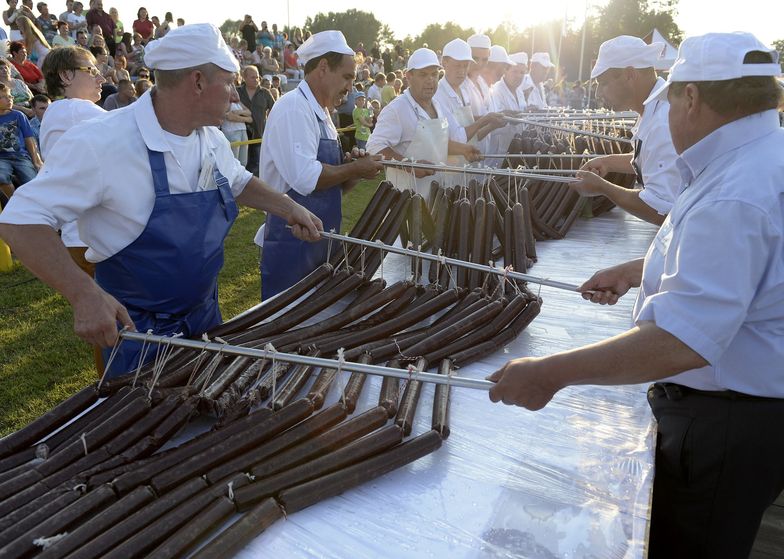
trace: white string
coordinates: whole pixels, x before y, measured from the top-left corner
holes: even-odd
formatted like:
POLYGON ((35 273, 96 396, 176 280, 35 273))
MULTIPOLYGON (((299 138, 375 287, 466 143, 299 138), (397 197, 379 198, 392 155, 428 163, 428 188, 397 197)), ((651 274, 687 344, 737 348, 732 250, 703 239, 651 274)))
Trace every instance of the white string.
MULTIPOLYGON (((157 385, 158 381, 175 349, 171 342, 168 343, 162 342, 163 346, 161 358, 153 370, 153 376, 148 394, 148 398, 151 398, 154 387, 157 385)), ((179 332, 171 336, 172 339, 184 336, 182 332, 179 332)))
POLYGON ((195 379, 198 368, 201 366, 203 357, 206 353, 206 347, 210 342, 209 338, 206 332, 202 334, 202 339, 205 343, 201 351, 197 357, 196 362, 190 375, 188 381, 186 385, 190 386, 195 379))
POLYGON ((33 545, 38 546, 45 550, 52 546, 56 544, 60 541, 68 536, 68 532, 64 532, 48 538, 41 537, 33 540, 33 545))
POLYGON ((153 329, 148 329, 144 340, 142 346, 140 353, 139 360, 137 368, 132 385, 132 387, 136 388, 135 387, 149 348, 148 341, 149 337, 153 334, 153 329))
POLYGON ((336 374, 336 378, 338 379, 338 383, 342 385, 341 388, 341 404, 345 406, 346 404, 346 396, 345 392, 346 386, 348 382, 343 383, 341 378, 343 367, 345 363, 345 352, 344 348, 338 348, 337 353, 337 360, 338 362, 336 374))
POLYGON ((365 274, 365 249, 366 249, 365 245, 361 245, 360 252, 361 270, 361 274, 364 278, 365 274))
POLYGON ((272 343, 267 343, 264 348, 265 354, 265 360, 269 354, 272 354, 271 370, 270 368, 272 378, 271 380, 272 384, 271 389, 271 404, 274 405, 274 401, 276 396, 276 383, 277 377, 276 364, 276 360, 275 355, 277 351, 272 343))
POLYGON ((451 363, 447 371, 447 378, 446 389, 447 393, 446 395, 447 405, 442 406, 440 421, 442 428, 442 435, 443 433, 443 429, 445 425, 448 405, 450 395, 451 391, 451 385, 453 373, 453 369, 451 363))
POLYGON ((82 441, 85 456, 89 455, 88 454, 88 447, 86 437, 86 433, 83 432, 80 437, 81 443, 82 441))
MULTIPOLYGON (((328 246, 327 257, 326 261, 330 263, 332 249, 333 239, 330 238, 328 241, 328 246)), ((334 228, 329 231, 333 233, 335 232, 334 228)))
POLYGON ((218 350, 213 358, 214 365, 205 370, 205 377, 200 390, 200 395, 204 394, 214 373, 220 365, 220 357, 228 343, 220 337, 214 337, 215 341, 223 344, 218 350))
MULTIPOLYGON (((384 279, 384 250, 382 247, 380 250, 381 254, 380 267, 380 275, 381 279, 384 279)), ((383 247, 384 243, 380 238, 375 241, 383 247)))
POLYGON ((106 364, 105 363, 104 371, 98 384, 98 389, 99 391, 119 350, 120 346, 125 339, 120 335, 128 329, 125 325, 120 331, 117 339, 110 353, 109 358, 106 364))
POLYGON ((235 498, 233 489, 234 481, 232 481, 227 484, 228 492, 228 498, 232 501, 234 501, 234 497, 235 498))

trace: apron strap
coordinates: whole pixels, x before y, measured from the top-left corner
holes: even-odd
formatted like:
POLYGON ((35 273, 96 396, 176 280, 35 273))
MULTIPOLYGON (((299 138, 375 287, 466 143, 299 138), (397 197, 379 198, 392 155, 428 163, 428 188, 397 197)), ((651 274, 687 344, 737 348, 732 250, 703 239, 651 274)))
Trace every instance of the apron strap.
POLYGON ((161 196, 166 196, 170 194, 168 179, 163 152, 155 151, 148 149, 148 155, 156 197, 161 196))

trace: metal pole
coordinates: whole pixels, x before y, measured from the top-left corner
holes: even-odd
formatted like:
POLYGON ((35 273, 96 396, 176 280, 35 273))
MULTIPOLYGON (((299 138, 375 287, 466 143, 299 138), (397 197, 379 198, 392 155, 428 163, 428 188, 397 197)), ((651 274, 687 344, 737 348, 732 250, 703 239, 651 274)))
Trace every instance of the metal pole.
POLYGON ((122 331, 119 335, 121 339, 151 344, 167 345, 236 356, 244 356, 259 359, 266 359, 329 369, 336 369, 367 374, 446 385, 457 387, 484 390, 489 390, 495 383, 481 379, 474 379, 422 372, 418 372, 415 368, 407 369, 397 369, 380 366, 279 352, 263 350, 212 342, 208 342, 126 331, 122 331))
POLYGON ((506 154, 482 154, 482 158, 494 158, 498 159, 509 158, 517 158, 521 157, 526 158, 549 159, 567 158, 578 159, 600 157, 602 154, 593 154, 589 153, 581 154, 548 154, 526 153, 508 153, 506 154))
POLYGON ((586 131, 581 129, 559 126, 522 118, 505 117, 504 120, 511 122, 563 131, 579 135, 588 136, 631 144, 631 140, 610 135, 586 131))
POLYGON ((411 162, 391 160, 382 160, 382 164, 389 167, 432 170, 442 172, 448 172, 513 177, 554 182, 569 183, 579 181, 575 178, 554 175, 540 174, 533 172, 520 172, 501 169, 469 167, 462 167, 411 162))
POLYGON ((492 266, 478 264, 447 257, 384 244, 380 241, 370 241, 330 232, 319 232, 322 236, 329 239, 352 243, 397 254, 406 255, 435 262, 439 262, 443 265, 453 265, 493 274, 536 284, 578 293, 579 286, 529 275, 492 266))

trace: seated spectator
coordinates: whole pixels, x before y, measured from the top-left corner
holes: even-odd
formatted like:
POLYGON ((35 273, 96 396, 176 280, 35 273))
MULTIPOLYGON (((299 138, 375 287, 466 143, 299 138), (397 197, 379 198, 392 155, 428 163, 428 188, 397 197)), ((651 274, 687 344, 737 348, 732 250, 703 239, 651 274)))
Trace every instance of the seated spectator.
POLYGON ((177 18, 176 23, 178 27, 181 27, 185 25, 185 21, 184 18, 177 18))
POLYGON ((155 39, 159 39, 164 37, 171 29, 171 26, 173 22, 173 16, 171 12, 165 12, 164 19, 157 28, 155 32, 155 39))
POLYGON ((366 107, 366 98, 364 93, 358 93, 355 97, 355 107, 353 111, 353 123, 355 127, 354 137, 357 148, 364 150, 371 133, 371 128, 373 125, 373 110, 366 107))
POLYGON ((36 17, 31 12, 27 15, 28 10, 24 5, 18 8, 18 0, 7 0, 8 6, 8 10, 3 12, 3 20, 10 30, 10 41, 18 41, 22 39, 22 35, 19 31, 18 26, 16 22, 16 18, 22 15, 32 18, 36 17))
POLYGON ((151 73, 149 69, 145 67, 140 67, 137 72, 137 79, 144 79, 151 80, 151 73))
MULTIPOLYGON (((396 79, 394 72, 389 72, 386 76, 386 82, 381 91, 381 99, 380 99, 382 107, 385 106, 395 98, 399 93, 399 87, 396 91, 394 83, 396 79)), ((402 86, 402 82, 400 82, 400 86, 402 86)))
POLYGON ((11 56, 10 61, 19 73, 24 81, 32 91, 43 93, 45 90, 45 86, 42 72, 39 68, 27 58, 27 51, 24 43, 16 41, 11 43, 10 50, 11 56))
POLYGON ((272 27, 273 43, 272 47, 280 53, 283 49, 285 44, 284 39, 283 33, 278 30, 277 24, 273 24, 272 27))
POLYGON ((51 47, 40 31, 35 25, 32 20, 24 16, 19 16, 16 21, 23 39, 29 57, 40 69, 46 56, 51 49, 51 47))
POLYGON ((277 59, 272 57, 272 51, 271 47, 263 47, 259 63, 258 62, 259 69, 261 74, 279 74, 281 70, 277 59))
POLYGON ((4 84, 10 91, 13 99, 13 109, 22 112, 29 117, 33 117, 33 112, 30 103, 33 97, 32 93, 22 79, 16 79, 11 77, 11 63, 5 59, 0 58, 0 83, 4 84))
POLYGON ((118 84, 122 80, 126 80, 131 81, 130 73, 127 69, 127 58, 123 55, 115 55, 115 65, 114 70, 116 79, 118 84))
POLYGON ((83 4, 80 0, 73 3, 73 12, 70 13, 65 21, 69 24, 70 31, 74 36, 74 38, 78 40, 77 34, 79 30, 87 31, 87 27, 86 14, 83 10, 83 4))
POLYGON ((362 84, 363 91, 365 91, 372 85, 373 81, 370 76, 370 72, 368 68, 364 68, 358 71, 357 76, 358 74, 357 83, 362 84))
POLYGON ((24 114, 13 109, 13 100, 9 89, 4 84, 0 84, 0 190, 6 197, 10 198, 14 191, 13 181, 14 177, 19 185, 25 184, 34 178, 42 165, 34 135, 27 118, 24 114))
POLYGON ((289 43, 286 47, 284 54, 284 67, 286 76, 293 79, 304 79, 304 70, 299 67, 298 58, 292 43, 289 43))
POLYGON ((144 66, 144 45, 142 42, 142 36, 138 33, 134 32, 132 39, 132 47, 128 55, 129 70, 132 74, 140 68, 144 66))
POLYGON ((52 47, 67 46, 76 44, 76 40, 72 37, 71 38, 70 29, 68 23, 64 21, 59 21, 57 24, 57 34, 53 38, 52 43, 52 47))
POLYGON ((50 104, 50 99, 46 95, 38 94, 32 97, 31 104, 33 116, 29 121, 30 126, 34 133, 40 153, 40 141, 39 141, 41 122, 43 116, 50 104))
POLYGON ((81 29, 76 33, 76 45, 89 50, 89 42, 87 30, 81 29))
POLYGON ((121 79, 117 85, 117 92, 107 96, 103 104, 104 110, 109 111, 125 107, 136 101, 136 93, 134 85, 129 79, 121 79))
POLYGON ((118 81, 116 77, 115 69, 109 64, 109 55, 107 51, 104 47, 94 46, 89 49, 95 58, 96 60, 96 66, 101 73, 105 80, 106 84, 112 85, 116 85, 118 81))
MULTIPOLYGON (((237 142, 245 142, 248 140, 247 125, 253 123, 252 112, 240 102, 239 92, 234 87, 232 93, 230 100, 230 107, 220 128, 230 143, 237 142)), ((234 155, 244 167, 248 162, 248 144, 242 144, 244 145, 230 146, 234 155)))
POLYGON ((124 29, 124 25, 120 19, 119 21, 119 14, 117 8, 113 7, 109 11, 109 15, 114 23, 114 34, 115 48, 122 40, 125 31, 124 29))
POLYGON ((280 75, 272 75, 271 78, 270 92, 273 94, 273 97, 276 101, 282 94, 282 85, 286 85, 283 83, 280 75))
POLYGON ((379 73, 375 75, 373 84, 368 87, 366 94, 369 100, 377 100, 380 102, 382 101, 381 92, 383 88, 386 84, 386 77, 384 73, 379 73))
POLYGON ((36 18, 35 23, 44 36, 47 42, 51 44, 53 39, 57 32, 57 27, 58 21, 55 15, 49 13, 47 4, 43 2, 39 2, 36 7, 40 15, 36 18))
POLYGON ((136 93, 136 97, 139 98, 147 91, 152 87, 152 83, 149 79, 139 77, 134 84, 134 88, 136 93))
POLYGON ((132 25, 132 28, 135 34, 139 34, 142 44, 146 44, 152 38, 154 31, 154 26, 149 18, 147 9, 143 7, 140 7, 137 12, 137 18, 132 25))

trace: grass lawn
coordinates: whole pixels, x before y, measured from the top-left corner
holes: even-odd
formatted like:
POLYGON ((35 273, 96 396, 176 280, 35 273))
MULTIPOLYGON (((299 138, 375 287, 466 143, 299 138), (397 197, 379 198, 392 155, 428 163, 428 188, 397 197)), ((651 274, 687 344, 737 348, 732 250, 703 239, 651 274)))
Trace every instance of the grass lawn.
MULTIPOLYGON (((35 278, 17 262, 12 272, 0 273, 0 436, 22 427, 61 401, 96 379, 91 348, 74 336, 71 308, 61 296, 35 278)), ((260 284, 258 268, 258 249, 252 240, 263 219, 263 213, 243 208, 225 243, 225 264, 219 278, 221 307, 224 318, 229 318, 258 303, 260 298, 260 284)), ((351 228, 368 203, 380 180, 362 182, 343 199, 343 231, 351 228)))

